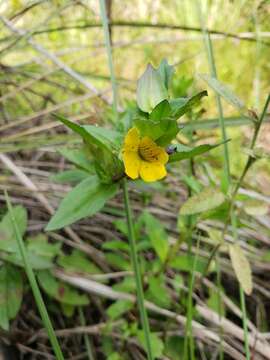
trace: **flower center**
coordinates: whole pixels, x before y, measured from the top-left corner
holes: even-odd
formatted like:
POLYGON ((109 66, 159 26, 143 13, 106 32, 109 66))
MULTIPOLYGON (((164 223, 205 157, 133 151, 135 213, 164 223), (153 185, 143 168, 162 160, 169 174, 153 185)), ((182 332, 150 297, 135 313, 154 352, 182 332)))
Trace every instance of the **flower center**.
POLYGON ((138 151, 139 155, 140 156, 142 160, 144 160, 148 162, 153 162, 158 161, 158 156, 159 152, 157 152, 156 148, 155 148, 149 144, 144 144, 140 143, 138 151))

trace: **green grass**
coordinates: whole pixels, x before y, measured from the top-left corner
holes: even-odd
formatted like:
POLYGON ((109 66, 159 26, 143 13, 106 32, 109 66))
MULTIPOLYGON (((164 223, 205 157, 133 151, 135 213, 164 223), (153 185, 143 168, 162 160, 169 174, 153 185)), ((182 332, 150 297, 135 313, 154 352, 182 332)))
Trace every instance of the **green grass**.
POLYGON ((11 216, 12 222, 18 245, 24 265, 28 280, 32 290, 35 300, 37 306, 44 326, 46 330, 52 346, 54 352, 57 360, 65 360, 63 355, 52 324, 40 291, 37 283, 35 275, 28 261, 27 254, 23 240, 18 229, 18 225, 13 214, 13 208, 9 197, 7 192, 5 192, 5 197, 8 210, 11 216))

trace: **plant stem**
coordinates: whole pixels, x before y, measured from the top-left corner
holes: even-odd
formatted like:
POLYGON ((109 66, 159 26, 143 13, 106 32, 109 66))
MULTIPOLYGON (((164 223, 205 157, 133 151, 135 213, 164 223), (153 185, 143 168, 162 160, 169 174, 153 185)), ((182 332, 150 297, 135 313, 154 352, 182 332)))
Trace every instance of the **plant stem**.
POLYGON ((243 319, 244 337, 245 349, 246 359, 249 360, 250 360, 250 352, 248 338, 248 334, 247 317, 245 299, 245 295, 242 286, 240 286, 240 290, 239 288, 240 293, 241 311, 242 309, 243 319))
POLYGON ((32 268, 29 262, 27 254, 23 240, 19 231, 17 223, 13 212, 13 208, 8 195, 7 191, 5 191, 5 199, 7 204, 8 210, 10 214, 16 237, 16 238, 20 252, 21 257, 23 261, 25 269, 32 291, 38 308, 44 325, 45 327, 57 360, 64 360, 62 352, 57 339, 51 322, 41 294, 38 285, 32 268))
MULTIPOLYGON (((135 232, 132 219, 132 213, 129 201, 127 182, 125 178, 122 180, 124 197, 125 209, 128 226, 130 249, 132 263, 135 275, 138 305, 143 329, 145 342, 146 346, 147 356, 148 360, 153 360, 151 345, 150 340, 150 329, 146 310, 144 304, 144 296, 141 275, 137 253, 136 244, 135 232)), ((105 42, 107 51, 108 61, 110 72, 111 80, 113 92, 113 107, 116 119, 118 118, 117 105, 117 86, 116 79, 114 73, 113 61, 112 56, 112 51, 109 32, 108 21, 105 4, 105 0, 100 0, 100 7, 101 15, 105 38, 105 42)))
MULTIPOLYGON (((92 351, 90 339, 88 335, 86 334, 83 335, 86 348, 87 352, 88 359, 90 360, 94 360, 94 356, 92 351)), ((81 325, 84 326, 86 325, 85 317, 83 311, 82 307, 80 307, 78 308, 79 312, 79 316, 81 325)))
MULTIPOLYGON (((224 151, 224 168, 223 185, 223 189, 226 194, 229 188, 230 180, 230 173, 229 154, 226 130, 221 99, 219 94, 215 93, 217 107, 218 109, 219 126, 220 126, 222 136, 222 140, 224 143, 223 147, 224 151)), ((209 32, 207 30, 204 23, 201 11, 201 4, 198 4, 198 8, 200 17, 201 25, 204 36, 205 45, 210 71, 212 77, 217 79, 217 74, 213 50, 212 43, 209 32)))
MULTIPOLYGON (((224 171, 221 182, 221 187, 225 194, 227 193, 230 185, 230 169, 229 152, 227 140, 226 128, 225 124, 221 99, 218 93, 215 93, 217 107, 218 111, 219 124, 221 131, 223 144, 224 162, 224 171)), ((211 76, 217 79, 217 74, 214 55, 212 44, 211 40, 210 35, 205 25, 201 8, 201 0, 197 0, 197 7, 199 15, 202 31, 203 32, 205 45, 211 76)), ((222 309, 221 286, 221 270, 219 264, 219 258, 218 254, 219 246, 213 251, 216 261, 218 268, 217 280, 218 292, 218 300, 219 318, 223 317, 222 316, 221 309, 222 309)), ((223 343, 223 329, 220 325, 219 330, 220 341, 219 350, 219 359, 221 360, 224 358, 223 343)))
MULTIPOLYGON (((192 329, 193 309, 193 299, 192 297, 194 285, 194 275, 193 271, 195 271, 195 261, 191 265, 192 269, 189 274, 188 287, 188 294, 187 315, 187 319, 185 327, 184 350, 184 360, 188 359, 193 360, 195 359, 195 349, 192 329), (189 352, 189 357, 187 356, 189 352)), ((187 226, 188 230, 187 232, 186 239, 188 243, 188 249, 189 263, 192 263, 192 240, 193 224, 194 216, 187 216, 187 226)), ((193 159, 190 159, 189 164, 189 173, 191 176, 195 176, 194 170, 194 166, 193 159)), ((191 129, 188 134, 189 142, 192 143, 193 141, 193 133, 191 129)), ((192 196, 192 189, 188 186, 188 197, 192 196)), ((190 122, 192 125, 193 119, 191 116, 190 122)))
POLYGON ((137 292, 137 298, 140 314, 142 324, 143 328, 146 346, 147 352, 148 360, 153 360, 153 358, 150 340, 150 330, 149 323, 146 310, 144 304, 144 296, 140 268, 137 253, 137 248, 136 243, 135 232, 133 223, 132 218, 132 213, 129 200, 127 181, 126 179, 123 179, 123 188, 125 208, 128 227, 129 238, 131 259, 132 259, 132 263, 135 275, 136 284, 137 292))
POLYGON ((186 326, 185 330, 184 351, 184 360, 186 359, 195 360, 195 348, 192 334, 191 329, 192 331, 193 306, 193 301, 192 296, 194 288, 195 280, 195 273, 197 264, 201 238, 199 234, 199 236, 196 245, 196 252, 192 265, 192 270, 190 274, 189 288, 188 297, 188 313, 186 326), (189 344, 189 357, 187 357, 188 349, 188 342, 189 344))
POLYGON ((112 87, 113 95, 113 108, 116 120, 118 118, 117 105, 117 97, 118 99, 117 90, 117 84, 114 72, 111 43, 110 38, 108 22, 108 18, 107 18, 105 2, 104 0, 99 1, 100 5, 100 9, 103 28, 104 32, 106 49, 107 51, 108 62, 110 73, 112 87))

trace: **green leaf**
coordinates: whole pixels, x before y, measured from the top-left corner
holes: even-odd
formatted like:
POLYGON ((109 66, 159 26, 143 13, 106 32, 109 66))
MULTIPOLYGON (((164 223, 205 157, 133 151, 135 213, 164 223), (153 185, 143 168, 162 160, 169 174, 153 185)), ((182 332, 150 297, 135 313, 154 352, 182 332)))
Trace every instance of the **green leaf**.
POLYGON ((69 255, 64 255, 60 256, 57 260, 58 265, 62 266, 65 270, 73 272, 80 272, 88 274, 100 274, 101 270, 82 253, 81 251, 77 250, 73 250, 71 254, 69 255))
POLYGON ((203 154, 225 143, 223 142, 216 144, 213 145, 207 144, 200 145, 193 148, 191 148, 185 145, 181 144, 177 144, 176 147, 176 152, 169 156, 169 162, 174 162, 192 158, 199 155, 203 154))
POLYGON ((93 173, 94 167, 94 166, 93 162, 89 159, 89 156, 86 151, 85 148, 79 148, 81 149, 75 148, 59 148, 58 150, 63 157, 64 157, 74 164, 88 172, 93 173))
POLYGON ((210 210, 215 208, 219 206, 225 201, 225 197, 223 193, 219 190, 214 188, 205 188, 205 189, 189 198, 182 206, 180 211, 180 215, 191 215, 196 214, 210 210))
POLYGON ((142 137, 143 136, 147 136, 151 138, 153 140, 155 140, 162 136, 164 132, 164 129, 162 129, 161 125, 159 122, 155 122, 149 119, 146 119, 142 117, 137 117, 134 119, 134 123, 139 130, 142 137))
POLYGON ((172 108, 171 117, 177 120, 179 118, 192 109, 193 106, 200 102, 200 101, 203 97, 208 95, 207 91, 201 91, 201 92, 191 97, 185 98, 179 98, 173 99, 169 101, 171 108, 172 108))
POLYGON ((168 89, 174 73, 174 67, 171 65, 169 65, 166 59, 163 59, 160 64, 157 70, 158 71, 165 86, 168 89))
POLYGON ((202 190, 202 186, 198 180, 193 176, 183 175, 181 178, 181 179, 190 189, 196 193, 198 193, 202 190))
POLYGON ((225 100, 236 108, 241 111, 246 111, 247 109, 245 105, 226 85, 222 83, 218 80, 217 79, 206 74, 200 74, 199 76, 205 81, 206 81, 209 86, 218 94, 225 99, 225 100))
POLYGON ((48 237, 44 234, 39 234, 39 235, 32 237, 28 238, 27 241, 27 249, 28 251, 41 257, 47 258, 47 259, 51 260, 56 256, 60 254, 62 245, 60 242, 50 243, 48 241, 48 237))
POLYGON ((197 261, 194 256, 190 256, 185 254, 183 255, 178 255, 173 259, 171 260, 169 264, 173 269, 177 270, 190 272, 193 271, 194 267, 194 263, 196 260, 195 267, 195 271, 198 272, 202 273, 205 271, 207 264, 207 260, 201 257, 197 257, 197 261))
POLYGON ((173 139, 175 139, 176 136, 180 130, 178 126, 176 121, 172 120, 168 120, 166 123, 166 129, 164 130, 164 134, 157 139, 156 143, 160 146, 164 147, 169 144, 170 144, 173 139))
POLYGON ((130 261, 125 258, 121 254, 115 253, 111 253, 111 252, 105 254, 106 259, 109 264, 110 265, 117 269, 124 271, 131 271, 132 269, 130 261))
POLYGON ((53 231, 64 227, 86 217, 94 215, 97 212, 102 209, 107 200, 113 197, 116 193, 118 189, 118 184, 102 184, 96 176, 92 176, 84 180, 71 190, 62 201, 58 209, 50 221, 46 228, 46 231, 53 231))
POLYGON ((54 182, 61 183, 65 183, 76 184, 82 181, 88 177, 89 177, 89 172, 87 172, 83 170, 78 169, 75 169, 71 170, 67 170, 51 176, 50 177, 49 179, 54 182))
POLYGON ((117 301, 108 307, 106 311, 111 320, 114 320, 120 317, 124 314, 132 309, 134 305, 131 301, 125 300, 117 300, 117 301))
POLYGON ((65 316, 69 318, 73 316, 75 311, 75 306, 66 304, 64 303, 60 303, 62 311, 65 316))
POLYGON ((239 245, 237 244, 231 244, 233 245, 229 245, 229 250, 232 266, 239 282, 243 288, 244 292, 249 296, 252 292, 252 277, 250 264, 246 256, 239 245))
POLYGON ((220 296, 218 290, 213 288, 210 288, 209 291, 209 298, 207 299, 207 303, 208 307, 214 311, 221 316, 225 316, 225 307, 223 301, 220 301, 220 296))
POLYGON ((5 330, 9 330, 9 320, 15 318, 20 308, 22 300, 23 292, 23 285, 21 273, 14 266, 5 265, 0 268, 0 327, 5 330))
POLYGON ((150 301, 161 307, 165 308, 169 308, 171 303, 170 295, 166 286, 165 280, 163 274, 162 274, 158 276, 149 276, 148 282, 149 286, 146 293, 146 299, 150 301))
POLYGON ((95 145, 100 148, 107 148, 107 145, 91 134, 83 127, 67 119, 63 116, 59 114, 54 113, 53 116, 54 116, 73 131, 82 137, 82 138, 85 142, 91 146, 95 145))
POLYGON ((155 107, 158 104, 165 99, 168 99, 168 92, 164 84, 159 72, 153 68, 151 64, 148 64, 147 68, 138 81, 137 88, 137 103, 139 108, 146 113, 150 113, 155 107))
POLYGON ((126 221, 119 219, 114 221, 113 222, 113 223, 117 230, 126 236, 128 236, 128 227, 126 221))
POLYGON ((166 338, 165 349, 164 354, 171 360, 176 360, 183 359, 184 355, 184 337, 174 335, 166 338))
MULTIPOLYGON (((0 246, 0 250, 8 252, 15 252, 19 251, 16 239, 16 237, 13 225, 10 214, 7 212, 3 218, 0 224, 0 239, 1 237, 0 246)), ((13 212, 16 222, 18 225, 18 229, 22 237, 26 231, 27 225, 27 213, 25 208, 21 206, 15 206, 13 212)))
POLYGON ((150 240, 152 245, 156 252, 162 262, 165 262, 166 259, 168 254, 169 248, 168 236, 164 228, 161 224, 160 221, 155 218, 149 213, 145 212, 144 217, 146 232, 150 240))
POLYGON ((176 120, 171 118, 171 114, 172 110, 168 101, 164 100, 156 106, 150 114, 148 119, 143 116, 139 116, 135 117, 134 122, 140 131, 142 136, 148 136, 152 139, 156 141, 159 146, 165 146, 170 143, 172 139, 174 139, 176 135, 180 130, 177 124, 176 120))
POLYGON ((76 290, 72 288, 64 283, 59 281, 52 275, 50 271, 44 271, 40 271, 37 275, 39 283, 41 287, 49 296, 58 301, 65 304, 77 306, 81 305, 88 305, 89 301, 88 297, 84 294, 82 295, 76 290))
MULTIPOLYGON (((42 270, 51 268, 53 265, 53 263, 51 259, 39 255, 31 252, 26 249, 27 257, 27 259, 31 267, 35 270, 42 270)), ((19 251, 18 253, 13 253, 8 255, 4 254, 3 253, 2 258, 6 261, 10 262, 15 265, 22 267, 24 267, 24 262, 19 251)))
MULTIPOLYGON (((26 250, 28 260, 32 268, 36 270, 47 269, 53 266, 52 258, 59 253, 61 245, 60 243, 55 243, 53 244, 49 243, 45 235, 41 234, 35 237, 27 239, 26 250)), ((19 249, 14 247, 14 251, 10 253, 10 252, 4 249, 8 253, 2 253, 2 259, 20 267, 24 267, 24 263, 20 253, 19 249)))
POLYGON ((109 144, 105 135, 110 131, 108 130, 100 128, 98 131, 96 127, 86 126, 81 126, 75 123, 70 121, 64 117, 60 115, 55 115, 58 119, 76 133, 80 135, 85 142, 86 150, 90 151, 89 152, 89 158, 92 157, 95 167, 95 171, 103 183, 108 183, 112 182, 112 179, 118 179, 123 173, 123 166, 122 162, 118 158, 118 152, 114 151, 110 142, 109 144), (104 132, 103 137, 100 133, 104 132))
POLYGON ((168 118, 171 112, 171 107, 168 101, 168 100, 165 99, 157 105, 149 115, 149 119, 154 122, 161 122, 163 119, 168 118))
POLYGON ((117 291, 131 293, 131 294, 136 292, 136 284, 135 280, 133 276, 128 276, 124 278, 123 281, 117 283, 112 286, 113 289, 117 291))
POLYGON ((123 141, 123 136, 120 132, 113 130, 105 128, 92 125, 86 125, 82 126, 89 134, 104 144, 109 148, 114 150, 119 151, 120 148, 123 141))
POLYGON ((125 242, 121 240, 110 240, 112 241, 107 241, 101 245, 104 250, 118 250, 122 251, 129 252, 130 249, 128 244, 125 242))
MULTIPOLYGON (((162 341, 158 336, 158 335, 154 333, 150 333, 150 342, 153 355, 154 358, 161 358, 163 354, 164 346, 163 342, 162 341)), ((146 351, 146 343, 144 334, 143 330, 138 330, 137 333, 138 339, 141 344, 144 348, 146 351)))
POLYGON ((269 207, 269 206, 267 203, 260 200, 252 199, 249 200, 244 202, 244 210, 248 215, 255 216, 262 216, 267 215, 269 207))

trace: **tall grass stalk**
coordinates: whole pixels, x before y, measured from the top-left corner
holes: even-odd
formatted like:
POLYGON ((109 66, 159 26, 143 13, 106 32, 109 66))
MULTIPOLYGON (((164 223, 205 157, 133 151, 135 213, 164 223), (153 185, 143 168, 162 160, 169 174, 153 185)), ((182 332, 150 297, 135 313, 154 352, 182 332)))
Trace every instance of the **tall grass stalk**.
MULTIPOLYGON (((248 170, 252 164, 254 160, 250 155, 241 176, 235 188, 231 199, 230 210, 230 220, 232 225, 234 236, 235 243, 238 239, 237 228, 237 224, 235 215, 234 210, 234 203, 235 197, 240 186, 248 170)), ((201 24, 205 39, 205 43, 208 57, 208 62, 210 66, 211 75, 217 79, 217 74, 212 46, 211 39, 208 32, 206 31, 203 20, 201 9, 201 3, 197 0, 197 6, 200 16, 201 24)), ((246 359, 250 360, 250 352, 248 340, 247 313, 246 311, 245 296, 242 286, 240 284, 240 298, 241 308, 243 319, 243 327, 244 335, 245 351, 246 359)), ((270 100, 268 96, 261 116, 255 125, 255 129, 252 140, 250 148, 253 151, 261 125, 263 121, 270 100)), ((226 133, 226 129, 223 114, 221 101, 220 96, 216 93, 217 104, 219 115, 220 121, 220 125, 222 136, 223 141, 227 139, 226 133)), ((230 176, 229 153, 227 143, 224 143, 224 165, 226 180, 225 184, 229 187, 230 181, 230 176)), ((219 286, 219 293, 221 289, 219 286)), ((222 353, 222 359, 223 357, 223 351, 222 353)), ((226 230, 226 224, 225 227, 226 230)), ((221 358, 221 352, 220 355, 221 358)))
MULTIPOLYGON (((129 200, 128 188, 126 179, 122 179, 125 208, 126 215, 128 226, 129 239, 130 247, 130 251, 135 277, 136 282, 137 298, 138 304, 144 335, 148 360, 153 360, 150 337, 150 330, 148 318, 146 309, 144 303, 144 297, 142 281, 141 274, 137 252, 136 240, 135 235, 134 226, 132 218, 132 213, 129 200)), ((106 11, 105 2, 104 0, 100 0, 100 5, 101 17, 104 31, 106 48, 107 52, 111 79, 113 91, 113 108, 117 120, 117 88, 116 79, 114 73, 114 69, 112 56, 112 52, 109 34, 108 21, 106 11)))
MULTIPOLYGON (((192 331, 193 308, 193 300, 192 296, 194 288, 195 276, 195 272, 196 268, 198 251, 200 242, 200 236, 197 242, 197 244, 195 258, 192 265, 192 269, 189 276, 188 300, 187 309, 187 319, 185 328, 184 349, 184 360, 195 360, 195 349, 193 336, 192 331)), ((191 250, 192 230, 191 228, 190 230, 189 237, 188 241, 189 241, 188 245, 189 249, 188 250, 190 258, 191 258, 192 254, 191 250)))
POLYGON ((110 73, 112 87, 113 95, 113 107, 115 118, 116 120, 118 117, 117 105, 118 103, 117 84, 115 75, 114 70, 113 62, 112 51, 110 36, 109 32, 108 19, 106 11, 105 1, 103 0, 99 1, 100 5, 100 9, 101 17, 104 33, 106 51, 107 51, 108 62, 110 73))
MULTIPOLYGON (((246 164, 242 173, 235 187, 234 191, 232 195, 230 207, 230 211, 232 226, 233 231, 234 241, 238 241, 237 224, 236 217, 234 209, 234 202, 238 191, 242 184, 243 180, 254 161, 253 155, 249 155, 246 164)), ((243 320, 244 336, 245 346, 246 360, 250 360, 251 356, 248 341, 248 335, 247 316, 245 300, 245 295, 242 286, 240 286, 240 298, 241 308, 243 316, 243 320)), ((255 128, 250 146, 250 150, 253 150, 255 146, 261 126, 265 117, 270 101, 270 93, 267 98, 262 112, 258 120, 255 124, 255 128)))
MULTIPOLYGON (((215 93, 216 101, 218 112, 219 124, 221 131, 223 144, 224 154, 224 173, 222 179, 222 183, 224 192, 227 193, 229 187, 230 181, 230 171, 229 152, 227 138, 226 128, 224 118, 222 105, 220 95, 217 93, 215 93)), ((201 1, 197 0, 197 5, 200 21, 204 39, 205 47, 207 55, 210 72, 211 76, 217 79, 217 73, 214 56, 211 38, 209 33, 206 28, 201 9, 201 1)))
MULTIPOLYGON (((193 307, 193 300, 192 296, 194 287, 194 274, 195 268, 193 262, 192 266, 192 270, 190 271, 188 283, 187 315, 187 319, 185 327, 184 350, 184 360, 195 360, 195 351, 194 340, 192 331, 193 307)), ((193 259, 192 258, 192 243, 193 221, 193 217, 188 215, 187 220, 187 226, 188 230, 186 239, 188 244, 188 252, 189 260, 193 259)), ((193 159, 189 159, 189 172, 190 176, 194 176, 194 163, 193 159)), ((193 133, 192 128, 188 133, 189 143, 193 144, 193 133)), ((192 189, 188 186, 188 197, 192 196, 192 189)), ((190 121, 190 125, 193 126, 193 118, 191 117, 190 121)))
POLYGON ((129 237, 131 258, 135 275, 137 293, 137 297, 140 314, 142 324, 143 328, 146 346, 148 358, 150 360, 154 359, 153 358, 150 339, 150 330, 148 318, 145 306, 144 305, 144 297, 142 281, 141 274, 137 252, 136 240, 134 226, 132 219, 132 213, 130 205, 128 192, 127 181, 125 178, 123 181, 123 187, 125 207, 127 220, 129 237))
MULTIPOLYGON (((224 165, 224 172, 222 178, 222 188, 225 193, 227 193, 230 185, 230 168, 229 151, 227 141, 227 137, 226 128, 225 124, 221 99, 218 93, 215 94, 218 112, 219 124, 221 131, 223 143, 224 165)), ((202 12, 201 0, 197 0, 197 9, 202 30, 204 39, 205 46, 209 67, 210 73, 212 77, 217 78, 217 73, 214 55, 211 39, 209 33, 206 28, 205 23, 202 12)), ((215 253, 215 256, 217 264, 217 276, 218 298, 218 307, 219 317, 221 320, 222 314, 222 304, 221 291, 222 293, 221 284, 221 274, 219 256, 218 249, 215 253)), ((223 345, 223 330, 221 326, 219 330, 220 336, 219 355, 219 359, 223 360, 224 356, 223 345)))
POLYGON ((18 225, 14 216, 13 209, 10 199, 8 195, 7 191, 5 191, 5 198, 9 213, 11 217, 12 223, 15 233, 16 239, 21 256, 28 279, 35 299, 36 304, 40 313, 42 320, 46 330, 54 352, 57 360, 65 360, 63 355, 55 333, 51 322, 40 291, 32 268, 29 262, 26 249, 18 227, 18 225))
MULTIPOLYGON (((87 354, 89 360, 94 360, 94 356, 92 350, 91 342, 89 336, 86 334, 83 335, 83 336, 86 348, 87 354)), ((86 325, 86 322, 84 314, 82 307, 79 307, 79 316, 81 325, 84 326, 86 325)))

